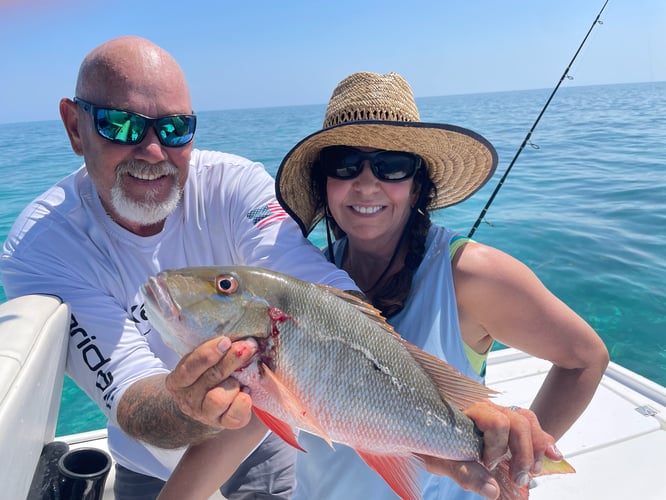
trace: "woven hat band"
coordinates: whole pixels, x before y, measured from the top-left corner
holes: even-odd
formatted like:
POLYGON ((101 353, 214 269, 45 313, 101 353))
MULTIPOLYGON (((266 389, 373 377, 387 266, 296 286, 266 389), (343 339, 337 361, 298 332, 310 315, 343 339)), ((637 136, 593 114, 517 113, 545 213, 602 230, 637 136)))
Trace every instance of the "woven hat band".
POLYGON ((352 74, 340 82, 334 91, 327 107, 324 119, 323 128, 327 128, 344 123, 362 120, 377 120, 403 122, 417 122, 420 118, 411 87, 401 76, 395 73, 379 74, 364 72, 352 74))

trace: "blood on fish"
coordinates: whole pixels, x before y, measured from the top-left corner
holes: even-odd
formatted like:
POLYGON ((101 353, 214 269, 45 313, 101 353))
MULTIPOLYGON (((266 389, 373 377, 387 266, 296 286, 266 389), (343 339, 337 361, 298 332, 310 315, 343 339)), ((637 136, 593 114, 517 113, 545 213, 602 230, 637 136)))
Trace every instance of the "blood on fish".
POLYGON ((289 315, 285 314, 282 310, 276 307, 269 307, 268 312, 269 316, 271 320, 271 337, 278 337, 279 331, 277 327, 277 323, 283 322, 293 318, 289 315))
POLYGON ((290 318, 290 316, 285 314, 282 310, 276 307, 270 307, 269 310, 269 316, 275 321, 285 321, 285 320, 290 318))

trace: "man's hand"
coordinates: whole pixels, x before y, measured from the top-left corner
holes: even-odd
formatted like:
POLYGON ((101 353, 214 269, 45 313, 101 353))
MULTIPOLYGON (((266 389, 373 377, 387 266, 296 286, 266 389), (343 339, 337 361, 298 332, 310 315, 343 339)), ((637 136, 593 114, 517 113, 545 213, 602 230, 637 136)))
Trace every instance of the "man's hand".
POLYGON ((252 401, 250 397, 231 374, 238 369, 246 366, 257 351, 257 344, 253 339, 243 340, 232 343, 227 337, 218 337, 202 344, 189 354, 183 357, 176 367, 166 378, 166 386, 183 413, 189 417, 208 426, 220 429, 236 429, 244 427, 250 421, 252 401))
POLYGON ((504 459, 510 459, 509 466, 510 476, 519 487, 529 483, 530 474, 540 474, 544 455, 554 461, 560 461, 563 457, 556 447, 554 438, 541 429, 535 414, 529 410, 504 407, 489 402, 475 403, 463 412, 472 419, 484 435, 482 463, 472 462, 450 461, 426 456, 422 456, 428 471, 434 474, 449 476, 463 488, 493 500, 499 496, 499 485, 490 472, 504 459))

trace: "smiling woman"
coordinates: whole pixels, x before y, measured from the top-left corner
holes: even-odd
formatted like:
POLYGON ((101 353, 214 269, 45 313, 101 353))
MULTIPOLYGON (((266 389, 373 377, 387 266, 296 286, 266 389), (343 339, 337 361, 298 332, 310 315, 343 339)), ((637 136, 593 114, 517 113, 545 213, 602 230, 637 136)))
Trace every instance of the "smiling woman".
MULTIPOLYGON (((551 361, 554 365, 528 410, 514 411, 538 424, 556 439, 562 436, 582 413, 592 397, 608 363, 608 351, 594 330, 579 316, 554 296, 524 264, 500 251, 462 237, 453 230, 431 224, 430 211, 460 203, 474 194, 490 179, 498 161, 494 147, 481 135, 460 126, 422 122, 409 84, 397 73, 379 74, 366 72, 349 75, 334 89, 326 111, 322 129, 304 138, 286 154, 276 175, 277 197, 307 235, 321 218, 328 232, 328 258, 350 274, 372 303, 404 339, 447 362, 475 381, 484 382, 487 356, 495 340, 551 361)), ((336 478, 335 497, 372 495, 376 486, 370 473, 360 481, 348 477, 354 467, 352 455, 337 450, 334 454, 320 448, 310 452, 299 469, 297 496, 313 498, 331 494, 326 477, 336 478)), ((441 474, 444 468, 427 462, 429 474, 419 478, 426 498, 472 498, 463 489, 441 474)), ((511 464, 511 476, 516 485, 525 485, 534 469, 529 463, 511 464)), ((490 480, 476 492, 492 498, 490 480)), ((529 451, 532 458, 541 452, 529 451)))

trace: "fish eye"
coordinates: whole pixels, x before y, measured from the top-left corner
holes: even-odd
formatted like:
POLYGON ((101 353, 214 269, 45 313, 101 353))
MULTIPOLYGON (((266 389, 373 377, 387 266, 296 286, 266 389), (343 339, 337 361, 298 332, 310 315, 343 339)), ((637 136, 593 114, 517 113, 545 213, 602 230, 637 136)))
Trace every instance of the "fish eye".
POLYGON ((218 293, 225 294, 231 294, 235 292, 238 288, 238 282, 233 275, 218 275, 215 281, 216 289, 218 293))

